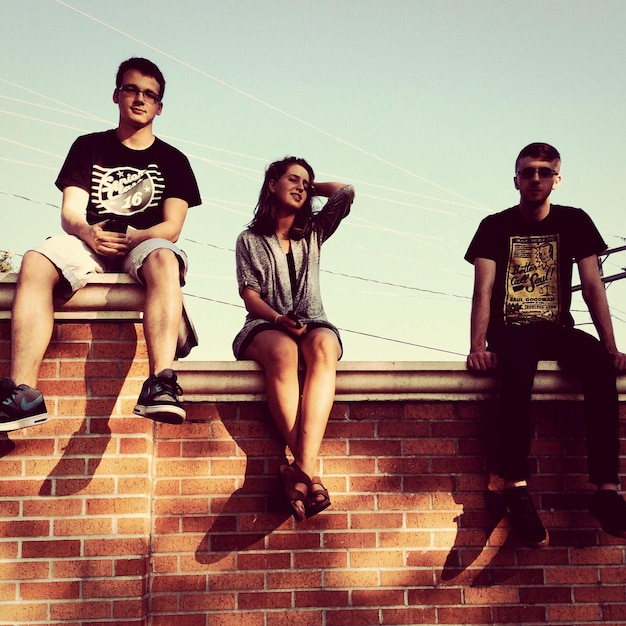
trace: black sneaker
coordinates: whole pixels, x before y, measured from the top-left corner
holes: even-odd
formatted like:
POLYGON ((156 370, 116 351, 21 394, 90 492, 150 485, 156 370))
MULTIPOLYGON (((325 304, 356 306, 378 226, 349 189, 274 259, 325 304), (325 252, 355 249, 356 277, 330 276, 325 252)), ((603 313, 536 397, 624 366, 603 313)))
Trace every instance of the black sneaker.
POLYGON ((7 432, 44 423, 49 419, 43 395, 40 390, 21 384, 16 386, 11 378, 5 377, 0 380, 0 432, 7 432))
POLYGON ((504 499, 512 531, 521 543, 528 547, 535 548, 541 548, 547 546, 549 542, 549 536, 547 531, 540 519, 528 490, 524 485, 519 487, 507 488, 503 490, 504 499))
POLYGON ((614 536, 622 538, 626 538, 626 502, 620 494, 613 490, 597 490, 593 496, 589 510, 592 516, 598 520, 603 530, 607 533, 614 536))
POLYGON ((172 424, 183 424, 187 414, 178 398, 183 392, 177 381, 176 373, 171 369, 165 369, 158 374, 150 376, 144 383, 138 400, 133 413, 161 422, 172 424))

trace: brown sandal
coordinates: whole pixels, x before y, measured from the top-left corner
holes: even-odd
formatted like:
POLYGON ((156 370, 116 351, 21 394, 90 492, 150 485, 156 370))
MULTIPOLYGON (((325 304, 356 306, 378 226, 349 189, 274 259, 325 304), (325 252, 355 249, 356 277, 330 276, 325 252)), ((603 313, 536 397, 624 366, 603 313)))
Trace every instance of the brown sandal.
POLYGON ((311 485, 309 488, 309 494, 307 499, 305 512, 308 519, 328 508, 331 504, 328 491, 323 485, 319 476, 316 476, 311 479, 311 485), (312 485, 315 485, 322 488, 314 490, 312 485))
POLYGON ((297 521, 303 521, 307 515, 305 505, 307 501, 307 496, 311 489, 311 479, 294 463, 290 465, 282 465, 280 468, 284 491, 294 518, 297 521), (306 488, 306 494, 295 486, 302 483, 306 488))

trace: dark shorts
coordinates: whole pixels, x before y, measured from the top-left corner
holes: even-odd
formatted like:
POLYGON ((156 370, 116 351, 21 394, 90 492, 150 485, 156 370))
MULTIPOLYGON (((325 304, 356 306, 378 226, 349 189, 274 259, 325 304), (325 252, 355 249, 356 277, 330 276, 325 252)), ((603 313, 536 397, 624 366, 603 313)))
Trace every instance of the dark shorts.
MULTIPOLYGON (((296 343, 299 343, 299 338, 292 335, 282 327, 271 322, 268 322, 258 325, 250 331, 240 347, 239 354, 243 355, 254 339, 260 333, 271 330, 282 332, 293 338, 296 343)), ((335 333, 340 346, 340 359, 343 352, 343 347, 340 335, 332 325, 324 322, 309 322, 307 325, 307 333, 317 328, 326 328, 335 333)))

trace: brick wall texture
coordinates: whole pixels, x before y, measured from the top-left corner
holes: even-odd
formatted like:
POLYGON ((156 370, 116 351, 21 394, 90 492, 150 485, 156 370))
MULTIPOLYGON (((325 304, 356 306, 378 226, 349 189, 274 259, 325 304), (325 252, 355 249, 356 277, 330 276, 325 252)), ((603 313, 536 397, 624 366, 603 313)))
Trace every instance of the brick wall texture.
MULTIPOLYGON (((587 481, 582 413, 578 401, 535 403, 537 439, 533 447, 534 476, 531 485, 544 520, 551 532, 551 546, 538 552, 520 547, 509 535, 494 480, 490 480, 492 402, 408 401, 335 403, 322 452, 323 475, 333 501, 332 509, 297 525, 286 510, 277 473, 285 453, 263 402, 187 403, 188 421, 180 426, 160 425, 131 414, 148 366, 140 325, 129 323, 59 323, 41 371, 41 383, 52 419, 46 424, 0 436, 0 624, 25 625, 336 626, 474 624, 626 624, 625 543, 603 534, 586 510, 591 491, 587 481)), ((6 376, 10 353, 8 321, 0 323, 0 359, 6 376)))

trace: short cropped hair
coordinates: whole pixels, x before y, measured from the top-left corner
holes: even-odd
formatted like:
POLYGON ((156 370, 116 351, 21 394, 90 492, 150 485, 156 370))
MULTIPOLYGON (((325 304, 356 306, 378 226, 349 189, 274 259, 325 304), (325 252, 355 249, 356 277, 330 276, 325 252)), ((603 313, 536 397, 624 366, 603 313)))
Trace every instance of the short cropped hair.
POLYGON ((519 153, 515 162, 515 168, 517 172, 517 167, 520 160, 525 157, 531 157, 537 159, 551 162, 554 161, 560 161, 561 158, 558 150, 549 144, 537 142, 538 143, 532 143, 524 147, 519 153))
POLYGON ((123 75, 130 70, 136 70, 145 76, 153 77, 159 85, 159 102, 163 99, 165 88, 165 80, 161 71, 155 64, 147 59, 139 57, 132 57, 122 62, 118 69, 116 77, 116 87, 119 89, 122 85, 123 75))

